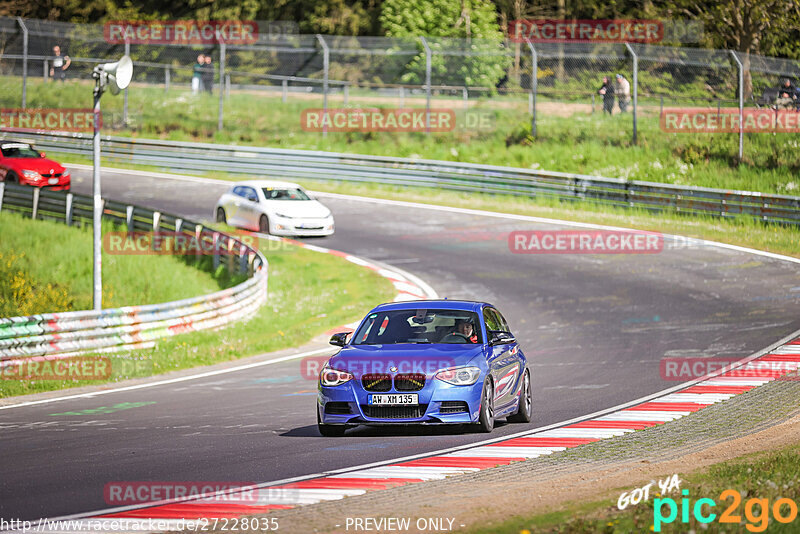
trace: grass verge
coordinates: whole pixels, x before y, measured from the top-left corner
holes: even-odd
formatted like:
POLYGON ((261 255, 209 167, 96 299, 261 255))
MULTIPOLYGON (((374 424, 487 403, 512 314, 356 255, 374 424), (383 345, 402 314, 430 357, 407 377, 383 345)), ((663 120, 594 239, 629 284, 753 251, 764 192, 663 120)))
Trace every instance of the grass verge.
MULTIPOLYGON (((92 309, 92 236, 90 227, 78 228, 51 221, 32 220, 12 212, 2 211, 0 217, 0 277, 5 282, 0 285, 0 318, 49 312, 59 312, 92 309)), ((175 256, 103 254, 103 308, 109 308, 172 301, 211 293, 239 282, 222 273, 217 276, 188 264, 175 256)), ((103 224, 103 232, 115 230, 111 224, 103 224)))
MULTIPOLYGON (((252 317, 219 330, 195 332, 159 340, 155 348, 138 350, 129 354, 109 354, 112 372, 110 379, 93 381, 81 380, 44 381, 24 380, 0 380, 0 398, 105 383, 115 383, 126 379, 150 376, 183 369, 220 363, 258 354, 301 345, 330 328, 356 320, 368 309, 393 297, 394 289, 390 282, 373 272, 333 255, 322 254, 286 244, 276 247, 273 241, 262 241, 261 248, 269 262, 269 301, 252 317)), ((184 268, 194 272, 195 268, 177 263, 184 268)), ((84 275, 91 279, 91 265, 84 275)), ((75 231, 61 226, 53 230, 75 231)), ((91 248, 90 235, 86 235, 89 242, 89 259, 91 248)), ((139 270, 138 278, 145 278, 139 270)), ((193 295, 200 294, 195 287, 193 295)), ((45 223, 36 220, 36 225, 45 223)), ((49 257, 58 257, 49 252, 49 257)), ((78 257, 73 253, 68 258, 78 257)))
POLYGON ((536 532, 580 533, 679 532, 749 532, 774 531, 797 532, 800 522, 797 511, 800 500, 800 443, 783 449, 747 456, 715 464, 704 471, 687 475, 680 485, 682 491, 689 490, 687 495, 675 491, 662 496, 654 484, 648 500, 619 511, 617 506, 618 493, 607 499, 586 503, 568 503, 560 510, 528 517, 518 516, 503 522, 466 530, 469 534, 516 534, 536 532), (712 499, 716 505, 712 510, 707 501, 700 507, 701 517, 717 514, 711 522, 701 522, 695 514, 695 504, 702 498, 712 499), (668 499, 675 500, 676 515, 669 523, 670 507, 668 499), (793 518, 785 525, 775 519, 776 509, 783 519, 793 518), (730 510, 731 522, 722 522, 722 513, 730 510), (682 498, 688 499, 687 514, 684 522, 682 498), (662 518, 656 530, 654 522, 656 515, 662 518), (724 490, 733 490, 736 494, 724 494, 724 490))

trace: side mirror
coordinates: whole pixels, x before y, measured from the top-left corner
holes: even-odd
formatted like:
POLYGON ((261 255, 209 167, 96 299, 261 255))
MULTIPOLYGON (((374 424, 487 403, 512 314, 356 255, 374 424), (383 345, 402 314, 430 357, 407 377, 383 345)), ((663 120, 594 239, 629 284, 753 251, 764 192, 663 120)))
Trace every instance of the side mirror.
POLYGON ((492 345, 503 344, 508 343, 512 343, 516 341, 515 337, 509 332, 489 330, 489 344, 492 345))
POLYGON ((349 336, 351 332, 343 332, 337 333, 332 335, 329 342, 331 345, 338 346, 342 347, 346 345, 347 341, 347 336, 349 336))
POLYGON ((40 155, 41 158, 45 158, 46 157, 46 153, 45 152, 41 152, 40 155))

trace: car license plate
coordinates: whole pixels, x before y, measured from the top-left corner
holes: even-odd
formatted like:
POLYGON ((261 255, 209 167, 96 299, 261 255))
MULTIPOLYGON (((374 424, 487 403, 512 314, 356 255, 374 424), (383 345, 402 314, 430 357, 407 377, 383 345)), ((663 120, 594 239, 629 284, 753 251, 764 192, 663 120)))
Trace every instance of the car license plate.
POLYGON ((418 394, 381 394, 379 395, 370 395, 368 399, 368 405, 418 405, 418 394))
POLYGON ((50 185, 53 185, 58 184, 58 178, 51 178, 48 180, 48 184, 50 185))

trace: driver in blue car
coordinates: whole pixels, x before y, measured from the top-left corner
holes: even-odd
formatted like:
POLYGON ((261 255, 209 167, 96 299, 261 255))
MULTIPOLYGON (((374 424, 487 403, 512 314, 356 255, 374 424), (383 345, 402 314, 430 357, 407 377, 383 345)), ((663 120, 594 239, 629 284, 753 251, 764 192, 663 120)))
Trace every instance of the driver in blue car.
POLYGON ((455 330, 450 334, 460 334, 466 338, 469 343, 477 343, 478 339, 473 326, 472 322, 466 319, 457 319, 455 322, 455 330))

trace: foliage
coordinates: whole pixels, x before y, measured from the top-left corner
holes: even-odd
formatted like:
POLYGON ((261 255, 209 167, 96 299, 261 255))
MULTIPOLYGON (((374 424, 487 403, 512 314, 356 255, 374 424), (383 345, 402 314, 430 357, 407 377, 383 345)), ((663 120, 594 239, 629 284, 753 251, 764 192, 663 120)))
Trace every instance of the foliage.
MULTIPOLYGON (((431 84, 436 84, 438 80, 462 79, 464 85, 494 87, 503 76, 511 58, 501 53, 503 35, 497 22, 497 15, 492 4, 471 0, 385 0, 382 5, 380 20, 387 35, 394 37, 412 37, 425 36, 433 53, 431 64, 431 84), (441 55, 440 51, 455 47, 463 47, 456 55, 441 55), (480 57, 471 54, 489 54, 493 52, 497 55, 480 57)), ((403 81, 407 83, 424 84, 425 79, 426 55, 420 42, 420 53, 409 62, 403 81)))

